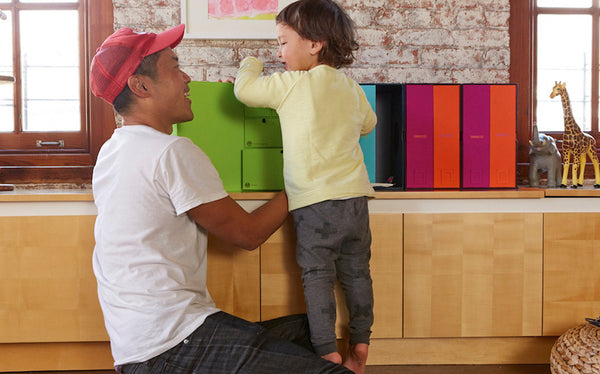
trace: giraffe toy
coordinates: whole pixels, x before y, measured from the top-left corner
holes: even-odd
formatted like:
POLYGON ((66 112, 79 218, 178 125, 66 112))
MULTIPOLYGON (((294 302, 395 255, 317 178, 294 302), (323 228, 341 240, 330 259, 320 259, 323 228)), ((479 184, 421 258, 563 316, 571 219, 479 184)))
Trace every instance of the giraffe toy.
POLYGON ((571 154, 573 156, 572 175, 572 188, 583 187, 584 171, 588 154, 593 164, 595 175, 595 188, 600 188, 600 177, 599 164, 595 146, 596 142, 594 138, 588 134, 583 133, 573 117, 571 107, 570 100, 566 88, 566 83, 556 82, 550 95, 551 99, 560 95, 562 103, 564 118, 564 135, 562 145, 562 151, 563 173, 561 188, 566 188, 567 184, 571 154))

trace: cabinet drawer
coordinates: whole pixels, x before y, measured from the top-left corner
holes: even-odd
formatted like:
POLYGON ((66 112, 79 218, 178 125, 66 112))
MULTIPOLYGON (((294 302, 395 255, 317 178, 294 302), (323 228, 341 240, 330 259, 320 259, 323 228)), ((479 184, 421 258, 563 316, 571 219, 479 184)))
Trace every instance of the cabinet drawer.
POLYGON ((248 148, 261 147, 282 147, 281 129, 280 124, 279 117, 267 116, 262 116, 260 117, 246 117, 245 120, 244 146, 248 148))
POLYGON ((281 148, 251 148, 243 150, 243 171, 242 184, 243 190, 281 190, 284 188, 283 177, 283 152, 281 148))

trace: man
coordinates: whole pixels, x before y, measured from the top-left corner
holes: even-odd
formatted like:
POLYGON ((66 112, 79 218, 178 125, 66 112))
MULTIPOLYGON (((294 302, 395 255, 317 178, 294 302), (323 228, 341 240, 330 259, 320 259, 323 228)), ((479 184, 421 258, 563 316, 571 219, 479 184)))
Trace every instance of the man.
POLYGON ((188 84, 191 78, 180 69, 177 56, 172 49, 182 40, 185 25, 180 25, 162 33, 140 33, 124 27, 109 36, 98 50, 91 65, 90 80, 92 92, 107 101, 123 119, 123 124, 101 148, 93 176, 93 191, 98 212, 95 230, 96 245, 92 263, 98 283, 98 293, 117 371, 124 373, 316 373, 350 373, 346 369, 319 358, 310 351, 291 341, 307 345, 305 316, 292 316, 259 324, 250 323, 216 309, 206 287, 206 259, 207 231, 232 244, 250 250, 256 248, 278 228, 287 216, 287 199, 284 191, 258 209, 249 214, 227 195, 217 172, 206 155, 188 139, 170 135, 173 124, 193 119, 188 84))

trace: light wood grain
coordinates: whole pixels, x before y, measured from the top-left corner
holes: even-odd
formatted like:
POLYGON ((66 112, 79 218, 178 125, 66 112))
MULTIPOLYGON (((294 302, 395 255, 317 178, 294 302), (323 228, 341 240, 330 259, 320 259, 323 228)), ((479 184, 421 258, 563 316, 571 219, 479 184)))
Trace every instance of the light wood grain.
POLYGON ((480 337, 503 336, 536 336, 541 334, 542 299, 542 214, 406 214, 404 223, 405 237, 404 245, 405 261, 404 337, 480 337))
POLYGON ((226 312, 247 320, 256 321, 260 320, 260 277, 259 250, 247 251, 224 242, 209 234, 208 255, 207 286, 216 306, 226 312))
POLYGON ((267 320, 287 315, 306 312, 303 289, 301 279, 301 270, 295 259, 295 234, 292 216, 261 246, 261 320, 267 320))
MULTIPOLYGON (((371 344, 368 365, 412 365, 461 364, 548 364, 551 348, 555 341, 556 337, 508 337, 506 338, 467 338, 415 339, 372 339, 371 344)), ((51 370, 111 370, 113 362, 108 342, 93 343, 0 344, 0 372, 14 371, 51 370)))
POLYGON ((402 330, 403 312, 402 308, 403 294, 403 247, 402 243, 403 237, 403 216, 399 214, 371 214, 370 219, 370 225, 372 234, 371 263, 371 273, 373 281, 374 299, 374 324, 372 328, 372 337, 379 338, 402 337, 402 330))
MULTIPOLYGON (((385 200, 394 199, 510 199, 535 199, 547 196, 600 196, 600 190, 581 189, 577 190, 549 190, 525 188, 515 190, 501 190, 463 191, 459 190, 411 191, 376 191, 376 198, 385 200)), ((5 201, 25 202, 30 201, 93 201, 93 196, 90 189, 24 189, 17 185, 14 191, 0 192, 0 202, 5 201)), ((241 193, 229 193, 234 200, 270 200, 277 194, 273 192, 243 192, 241 193)))
POLYGON ((596 318, 600 315, 600 213, 549 213, 544 215, 544 294, 543 335, 560 335, 570 328, 585 322, 585 317, 596 318))
POLYGON ((92 271, 93 233, 94 216, 53 216, 48 217, 0 217, 0 342, 57 342, 80 341, 107 341, 107 336, 97 298, 95 278, 92 271))
POLYGON ((597 189, 592 186, 585 186, 582 188, 573 189, 571 188, 550 188, 544 190, 545 196, 552 197, 600 197, 600 189, 597 189))
POLYGON ((108 370, 113 369, 113 361, 110 350, 110 346, 108 342, 88 342, 78 343, 36 343, 0 344, 0 372, 63 370, 108 370))
POLYGON ((506 337, 502 338, 464 338, 388 339, 372 339, 369 351, 368 365, 432 365, 467 364, 471 365, 502 364, 548 364, 551 350, 556 338, 552 337, 506 337))
MULTIPOLYGON (((377 214, 371 215, 372 247, 371 270, 373 281, 375 303, 374 307, 375 321, 372 329, 374 337, 401 337, 402 320, 402 214, 377 214)), ((261 318, 264 320, 306 311, 301 278, 301 270, 295 261, 295 238, 292 219, 290 219, 278 231, 261 246, 261 318)), ((340 339, 348 336, 347 326, 348 314, 339 282, 336 286, 337 312, 336 334, 340 339)))

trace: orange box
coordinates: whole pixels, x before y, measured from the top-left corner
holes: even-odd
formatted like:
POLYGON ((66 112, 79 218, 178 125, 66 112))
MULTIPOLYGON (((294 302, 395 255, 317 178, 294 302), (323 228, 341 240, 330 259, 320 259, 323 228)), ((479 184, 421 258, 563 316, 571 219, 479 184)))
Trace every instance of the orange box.
POLYGON ((490 188, 516 188, 516 85, 490 85, 490 188))
POLYGON ((433 90, 434 144, 433 148, 434 156, 434 188, 460 188, 460 85, 434 85, 433 90))

